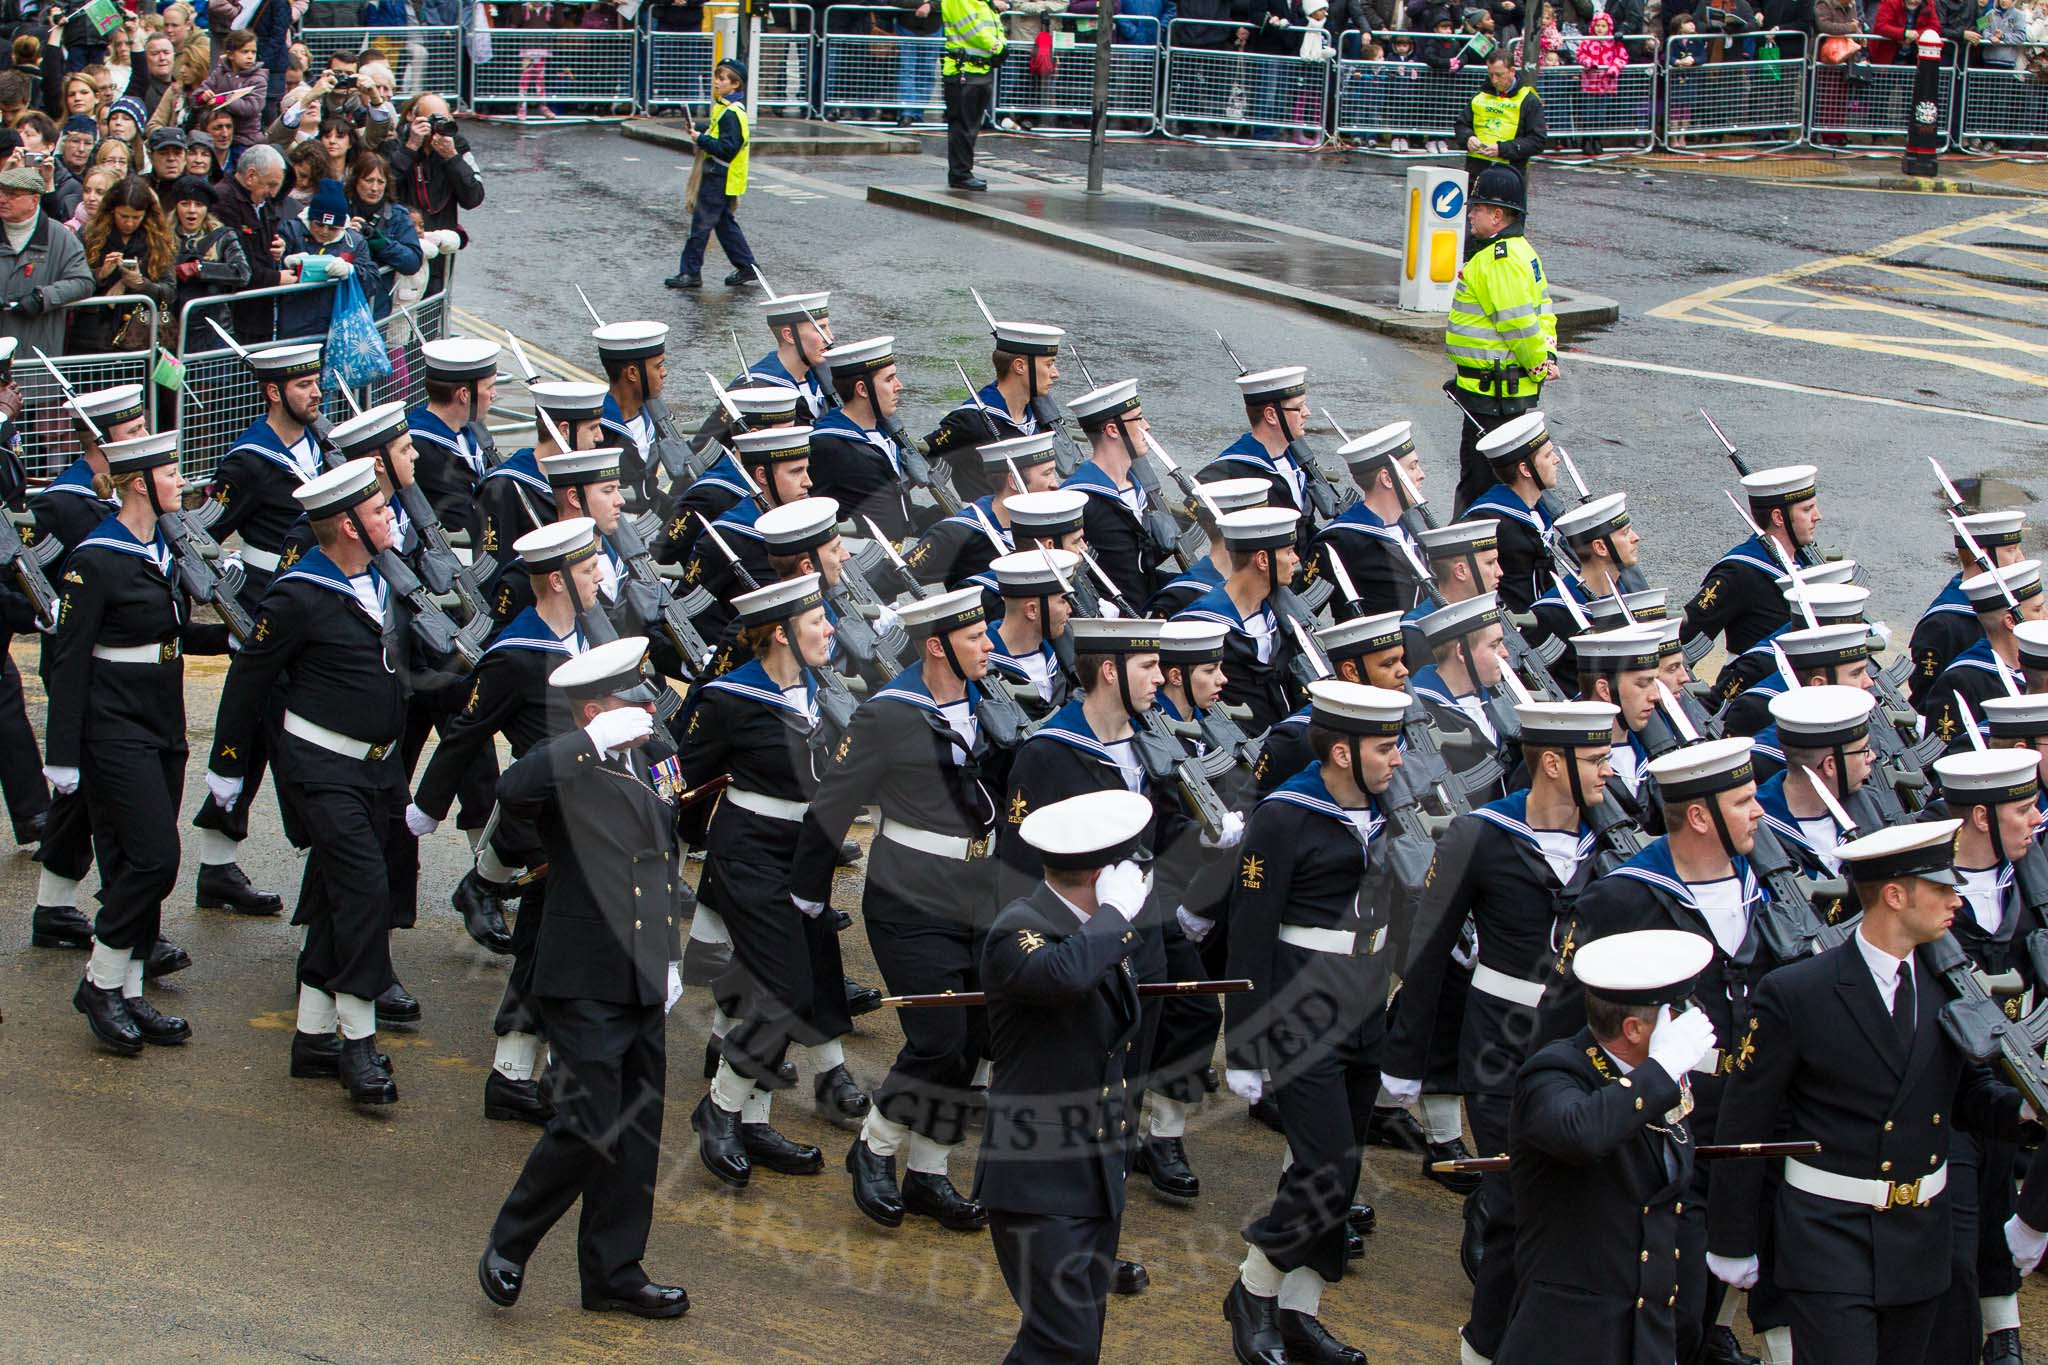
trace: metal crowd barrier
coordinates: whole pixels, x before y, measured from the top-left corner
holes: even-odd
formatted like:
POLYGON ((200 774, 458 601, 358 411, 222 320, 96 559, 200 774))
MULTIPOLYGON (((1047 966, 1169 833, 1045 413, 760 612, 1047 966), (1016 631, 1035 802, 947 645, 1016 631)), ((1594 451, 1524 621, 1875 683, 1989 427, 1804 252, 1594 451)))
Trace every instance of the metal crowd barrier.
POLYGON ((1685 137, 1715 136, 1720 147, 1758 146, 1797 142, 1805 131, 1807 107, 1806 60, 1802 57, 1749 57, 1774 42, 1780 53, 1815 40, 1794 31, 1766 31, 1731 41, 1697 36, 1689 40, 1700 53, 1726 42, 1722 59, 1686 67, 1673 65, 1665 52, 1663 137, 1668 146, 1685 137))
MULTIPOLYGON (((33 354, 23 347, 15 356, 11 374, 24 399, 16 427, 21 439, 21 451, 28 478, 37 481, 49 480, 61 472, 79 454, 62 386, 33 354)), ((86 309, 143 307, 148 317, 150 348, 140 351, 51 356, 53 362, 72 389, 81 392, 131 383, 142 384, 148 394, 161 318, 158 306, 144 295, 94 296, 65 307, 67 319, 86 309)), ((152 428, 156 425, 151 408, 152 428)))
POLYGON ((2019 63, 2014 68, 1968 67, 1962 75, 1960 136, 1967 141, 1987 141, 1997 143, 2040 143, 2048 140, 2048 75, 2029 71, 2029 61, 2048 62, 2048 46, 2022 46, 2018 49, 2019 63))
MULTIPOLYGON (((1427 35, 1376 31, 1372 36, 1383 52, 1380 61, 1348 55, 1337 63, 1334 132, 1350 139, 1406 139, 1414 143, 1400 153, 1425 154, 1427 141, 1453 138, 1457 119, 1485 80, 1485 66, 1462 66, 1457 72, 1439 71, 1412 57, 1402 61, 1386 56, 1391 40, 1398 36, 1416 42, 1427 35)), ((1357 45, 1347 42, 1347 52, 1358 52, 1357 45)))
POLYGON ((1573 64, 1537 69, 1535 88, 1545 104, 1551 151, 1567 150, 1565 143, 1594 140, 1602 152, 1650 149, 1657 136, 1657 68, 1654 44, 1645 37, 1630 36, 1620 39, 1631 63, 1617 72, 1604 72, 1573 64), (1615 84, 1612 90, 1600 88, 1610 74, 1615 84), (1615 141, 1626 145, 1619 148, 1607 145, 1615 141))
MULTIPOLYGON (((764 7, 766 23, 753 57, 757 114, 802 117, 812 109, 816 38, 813 31, 816 11, 805 5, 779 4, 764 7)), ((644 108, 651 115, 685 108, 697 118, 708 113, 716 41, 710 32, 647 32, 641 36, 646 55, 643 78, 644 108)))
MULTIPOLYGON (((1810 140, 1852 150, 1894 150, 1894 146, 1873 142, 1876 137, 1903 138, 1908 130, 1916 71, 1915 65, 1879 65, 1866 61, 1852 64, 1814 63, 1811 68, 1807 133, 1810 140)), ((1952 75, 1940 82, 1938 98, 1941 149, 1949 148, 1950 110, 1955 94, 1952 75)), ((1943 42, 1944 62, 1952 65, 1955 54, 1954 44, 1943 42)), ((1867 48, 1876 35, 1852 35, 1867 48)))
POLYGON ((1328 138, 1330 61, 1242 50, 1230 44, 1241 24, 1177 19, 1168 26, 1169 40, 1160 127, 1167 136, 1187 140, 1257 147, 1320 147, 1328 138), (1222 34, 1224 46, 1203 46, 1222 34))
POLYGON ((825 10, 818 109, 824 119, 857 123, 906 123, 935 127, 944 124, 939 68, 945 38, 898 35, 894 28, 896 18, 909 12, 891 7, 840 5, 825 10))
POLYGON ((640 35, 634 30, 509 28, 492 30, 492 60, 470 65, 473 105, 480 110, 510 106, 518 117, 609 117, 629 113, 642 106, 637 86, 641 68, 640 35))
MULTIPOLYGON (((1091 125, 1097 52, 1097 16, 1062 14, 1042 17, 1053 25, 1055 72, 1042 78, 1029 72, 1034 42, 1012 39, 998 73, 994 102, 995 118, 1013 120, 1022 129, 1050 137, 1087 135, 1091 125)), ((1162 65, 1158 20, 1148 16, 1115 16, 1110 53, 1106 130, 1112 136, 1145 136, 1157 131, 1162 65)))
POLYGON ((327 28, 307 26, 300 33, 311 56, 311 71, 321 71, 332 53, 371 50, 383 53, 397 78, 397 100, 401 103, 421 93, 437 93, 454 105, 460 94, 461 67, 466 60, 463 29, 458 25, 432 26, 327 28))

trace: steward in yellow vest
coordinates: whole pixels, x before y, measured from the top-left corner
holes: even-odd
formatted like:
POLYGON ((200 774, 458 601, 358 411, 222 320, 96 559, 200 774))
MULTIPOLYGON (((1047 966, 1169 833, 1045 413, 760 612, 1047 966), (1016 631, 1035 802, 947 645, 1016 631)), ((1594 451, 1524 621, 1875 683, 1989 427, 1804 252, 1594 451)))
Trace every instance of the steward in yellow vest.
POLYGON ((747 187, 750 133, 743 100, 734 101, 748 79, 746 68, 740 59, 727 58, 715 67, 712 85, 713 97, 705 130, 698 132, 685 113, 685 125, 704 159, 692 212, 690 231, 681 258, 679 273, 663 281, 668 288, 701 289, 701 269, 708 240, 714 233, 734 269, 723 281, 728 286, 752 286, 758 284, 753 253, 735 216, 739 201, 747 187))
POLYGON ((1490 166, 1504 164, 1512 167, 1526 179, 1528 160, 1544 150, 1547 139, 1544 106, 1533 85, 1524 83, 1505 50, 1497 47, 1489 57, 1485 83, 1473 96, 1468 107, 1459 113, 1456 125, 1457 144, 1465 151, 1467 176, 1474 181, 1490 166))

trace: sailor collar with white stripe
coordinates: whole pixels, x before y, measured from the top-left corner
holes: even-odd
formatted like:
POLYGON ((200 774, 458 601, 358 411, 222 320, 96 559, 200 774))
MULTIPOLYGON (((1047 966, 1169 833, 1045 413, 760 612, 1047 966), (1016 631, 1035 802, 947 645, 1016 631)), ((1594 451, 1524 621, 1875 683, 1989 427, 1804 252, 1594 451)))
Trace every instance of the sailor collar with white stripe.
POLYGON ((750 497, 742 500, 715 519, 714 524, 722 535, 729 533, 737 534, 755 541, 761 541, 763 537, 756 524, 761 514, 761 508, 756 500, 750 497))
POLYGON ((1328 523, 1323 528, 1325 534, 1341 530, 1367 534, 1387 541, 1412 543, 1413 538, 1400 522, 1388 523, 1362 501, 1328 523))
POLYGON ((1011 532, 995 518, 993 509, 994 495, 990 494, 964 505, 960 513, 944 518, 942 524, 955 524, 965 526, 977 533, 992 535, 1007 547, 1013 544, 1011 532))
POLYGON ((533 606, 527 606, 501 630, 484 651, 486 656, 500 649, 537 651, 572 657, 583 652, 586 646, 581 631, 573 626, 568 636, 557 636, 533 606))
MULTIPOLYGON (((305 553, 290 570, 283 573, 273 580, 273 586, 295 581, 308 582, 341 595, 368 615, 352 579, 316 546, 305 553)), ((375 568, 366 569, 366 575, 377 588, 381 599, 384 588, 382 579, 375 568)))
POLYGON ((1223 575, 1209 558, 1205 556, 1195 561, 1194 565, 1171 581, 1159 591, 1163 593, 1185 588, 1198 589, 1197 597, 1205 595, 1224 581, 1223 575))
MULTIPOLYGON (((1687 883, 1677 875, 1667 838, 1659 838, 1649 843, 1638 855, 1609 874, 1638 880, 1663 892, 1695 912, 1700 908, 1687 883)), ((1747 858, 1732 854, 1731 860, 1735 876, 1739 882, 1744 908, 1752 907, 1763 898, 1747 858)))
MULTIPOLYGON (((1001 633, 1002 618, 990 622, 988 636, 993 650, 991 661, 1013 661, 1032 655, 1018 655, 1008 646, 1001 633)), ((1049 642, 1043 641, 1032 654, 1040 657, 1057 658, 1056 652, 1049 642)))
POLYGON ((1083 711, 1083 700, 1077 697, 1068 702, 1044 722, 1034 733, 1034 737, 1044 737, 1092 755, 1101 763, 1118 764, 1110 745, 1128 743, 1128 739, 1120 741, 1103 741, 1095 735, 1083 711))
MULTIPOLYGON (((1558 580, 1571 595, 1571 600, 1582 605, 1590 603, 1591 595, 1581 578, 1575 573, 1565 575, 1558 580)), ((1536 605, 1547 603, 1563 605, 1564 600, 1555 582, 1552 587, 1533 600, 1536 605)))
POLYGON ((299 441, 287 446, 264 418, 258 418, 236 441, 226 455, 231 456, 246 449, 298 476, 301 482, 308 478, 305 465, 294 457, 294 451, 303 448, 307 450, 315 473, 320 472, 317 444, 309 431, 303 434, 299 441))
POLYGON ((1002 394, 999 384, 991 382, 979 391, 974 401, 963 401, 955 410, 973 408, 1009 425, 1025 435, 1038 434, 1037 415, 1027 406, 1022 419, 1011 416, 1008 406, 1008 399, 1002 394))
POLYGON ((1959 570, 1948 582, 1932 601, 1923 613, 1921 619, 1938 614, 1976 615, 1975 609, 1961 591, 1961 583, 1964 576, 1959 570))
MULTIPOLYGON (((1526 788, 1471 811, 1475 817, 1483 819, 1541 851, 1536 830, 1527 823, 1527 803, 1530 791, 1526 788)), ((1582 859, 1590 852, 1598 838, 1581 817, 1578 827, 1577 856, 1582 859)), ((1546 829, 1545 833, 1563 833, 1546 829)))
POLYGON ((891 438, 879 430, 862 427, 840 406, 819 419, 811 427, 812 434, 837 434, 866 442, 890 457, 893 463, 896 457, 896 446, 891 438))
POLYGON ((2022 693, 2026 690, 2027 682, 2024 671, 2007 665, 1996 655, 1987 639, 1981 637, 1960 653, 1947 665, 1948 669, 1962 668, 1978 670, 1997 674, 2001 669, 2018 684, 2022 693))
POLYGON ((707 484, 728 490, 743 497, 749 496, 751 492, 742 478, 732 454, 723 454, 692 483, 693 488, 707 484))
POLYGON ((1782 566, 1778 561, 1774 551, 1762 538, 1754 534, 1723 555, 1716 565, 1727 564, 1740 564, 1766 574, 1774 580, 1784 572, 1782 566))
POLYGON ((1122 488, 1118 487, 1112 478, 1091 459, 1079 465, 1071 475, 1061 482, 1060 487, 1078 489, 1086 493, 1105 498, 1129 512, 1130 508, 1124 496, 1137 486, 1135 482, 1122 488))
MULTIPOLYGON (((783 710, 808 720, 812 718, 810 710, 793 702, 781 686, 766 671, 760 660, 755 659, 705 684, 706 690, 715 690, 773 708, 783 710)), ((808 668, 799 669, 807 704, 815 698, 818 690, 815 678, 808 668)))
POLYGON ((540 472, 534 448, 528 446, 516 452, 485 475, 486 481, 498 478, 508 479, 525 485, 552 500, 556 491, 540 472))
POLYGON ((118 499, 101 498, 94 484, 96 473, 86 458, 80 457, 71 464, 56 478, 39 491, 45 493, 59 493, 88 496, 113 505, 118 505, 118 499))
POLYGON ((1490 699, 1491 694, 1486 688, 1477 686, 1469 693, 1453 694, 1443 680, 1437 665, 1432 663, 1423 667, 1409 678, 1409 689, 1415 696, 1433 701, 1446 708, 1457 709, 1463 700, 1476 699, 1484 702, 1490 699))
MULTIPOLYGON (((923 680, 921 663, 914 663, 900 673, 879 691, 872 694, 871 700, 885 698, 901 701, 938 716, 944 709, 931 695, 923 680)), ((981 691, 974 682, 967 680, 964 684, 966 701, 972 707, 981 701, 981 691)))
POLYGON ((1833 859, 1835 846, 1822 848, 1814 844, 1805 832, 1801 818, 1790 811, 1786 789, 1789 779, 1789 770, 1780 772, 1758 786, 1757 797, 1765 823, 1781 836, 1791 840, 1815 855, 1833 859))
POLYGON ((1386 824, 1377 807, 1377 802, 1368 797, 1369 804, 1363 808, 1347 808, 1338 804, 1331 795, 1323 779, 1320 763, 1311 762, 1296 774, 1270 792, 1261 802, 1282 802, 1313 811, 1335 820, 1355 831, 1357 827, 1354 817, 1362 809, 1367 816, 1366 837, 1368 841, 1378 837, 1386 824))
MULTIPOLYGON (((1193 618, 1217 621, 1227 626, 1235 633, 1256 639, 1256 633, 1249 629, 1246 618, 1240 615, 1224 586, 1220 584, 1179 611, 1174 619, 1193 618)), ((1261 604, 1258 614, 1262 620, 1274 622, 1277 631, 1277 617, 1269 602, 1261 604)))
POLYGON ((1284 454, 1276 460, 1252 432, 1247 431, 1211 461, 1211 464, 1225 461, 1251 465, 1269 473, 1290 477, 1297 467, 1291 456, 1284 454), (1286 460, 1284 466, 1279 460, 1286 460))
POLYGON ((1542 536, 1550 531, 1548 514, 1542 510, 1541 504, 1534 508, 1523 502, 1519 494, 1505 484, 1494 484, 1465 509, 1468 517, 1483 511, 1507 517, 1522 523, 1542 536))
POLYGON ((165 573, 170 559, 170 550, 161 530, 157 530, 148 543, 138 540, 117 515, 109 515, 75 548, 80 549, 91 547, 106 549, 143 559, 165 573))

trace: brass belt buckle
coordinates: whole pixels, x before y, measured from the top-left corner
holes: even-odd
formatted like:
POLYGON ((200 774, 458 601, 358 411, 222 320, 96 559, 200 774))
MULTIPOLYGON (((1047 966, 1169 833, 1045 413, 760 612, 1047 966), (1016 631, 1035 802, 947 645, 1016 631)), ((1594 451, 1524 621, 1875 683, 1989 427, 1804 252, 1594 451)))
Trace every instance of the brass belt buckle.
POLYGON ((389 742, 371 745, 366 755, 366 761, 373 762, 381 761, 393 748, 389 742))
POLYGON ((1892 1181, 1889 1202, 1891 1207, 1899 1208, 1916 1206, 1919 1202, 1920 1177, 1909 1181, 1892 1181))
POLYGON ((159 661, 165 663, 176 660, 179 656, 180 650, 180 642, 176 640, 161 643, 159 661))
POLYGON ((976 861, 989 857, 990 851, 991 835, 984 834, 969 841, 966 856, 967 861, 976 861))

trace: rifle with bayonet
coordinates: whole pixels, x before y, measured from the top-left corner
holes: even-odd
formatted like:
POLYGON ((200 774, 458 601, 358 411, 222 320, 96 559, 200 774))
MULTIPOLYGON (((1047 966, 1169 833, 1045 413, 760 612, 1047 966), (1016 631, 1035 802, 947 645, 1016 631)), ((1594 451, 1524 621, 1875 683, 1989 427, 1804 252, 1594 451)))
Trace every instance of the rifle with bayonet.
MULTIPOLYGON (((1287 453, 1303 471, 1305 497, 1318 522, 1327 522, 1359 502, 1359 492, 1353 484, 1338 485, 1302 437, 1290 438, 1287 453)), ((1250 372, 1218 329, 1215 334, 1241 378, 1250 372)))
MULTIPOLYGON (((857 704, 843 678, 829 665, 809 670, 817 681, 820 714, 834 735, 843 734, 851 724, 857 704)), ((760 585, 714 525, 700 513, 695 513, 706 536, 726 560, 733 575, 743 591, 756 591, 760 585)))
MULTIPOLYGON (((1130 477, 1144 498, 1145 510, 1139 521, 1156 560, 1176 559, 1183 568, 1191 568, 1196 559, 1183 548, 1184 529, 1173 516, 1150 452, 1133 447, 1126 432, 1120 439, 1130 460, 1130 477)), ((1091 392, 1097 386, 1077 346, 1069 346, 1091 392)))
MULTIPOLYGON (((642 405, 654 434, 649 453, 653 462, 667 473, 673 485, 685 485, 701 473, 701 469, 694 464, 692 447, 679 436, 662 400, 654 394, 643 394, 642 405)), ((605 324, 579 285, 573 285, 595 325, 602 328, 605 324)))
MULTIPOLYGON (((1723 448, 1726 455, 1741 479, 1747 477, 1754 472, 1746 459, 1741 455, 1737 446, 1729 440, 1717 423, 1701 408, 1699 413, 1723 448)), ((1801 566, 1809 568, 1818 567, 1827 562, 1827 557, 1817 546, 1810 544, 1800 545, 1798 555, 1801 566)), ((1861 580, 1860 565, 1853 578, 1861 580)))
MULTIPOLYGON (((1700 1144, 1695 1147, 1696 1157, 1709 1160, 1771 1159, 1815 1155, 1823 1150, 1820 1142, 1808 1140, 1730 1144, 1700 1144)), ((1430 1170, 1439 1173, 1486 1173, 1507 1171, 1511 1166, 1511 1157, 1504 1155, 1440 1160, 1430 1162, 1430 1170)))
MULTIPOLYGON (((1035 392, 1035 381, 1026 407, 1039 431, 1050 431, 1055 437, 1055 460, 1062 480, 1071 475, 1085 459, 1078 445, 1062 423, 1059 408, 1047 395, 1035 392)), ((997 336, 997 320, 976 289, 970 288, 969 293, 990 329, 992 337, 997 336)), ((1027 365, 1035 365, 1035 360, 1027 359, 1027 365)))

